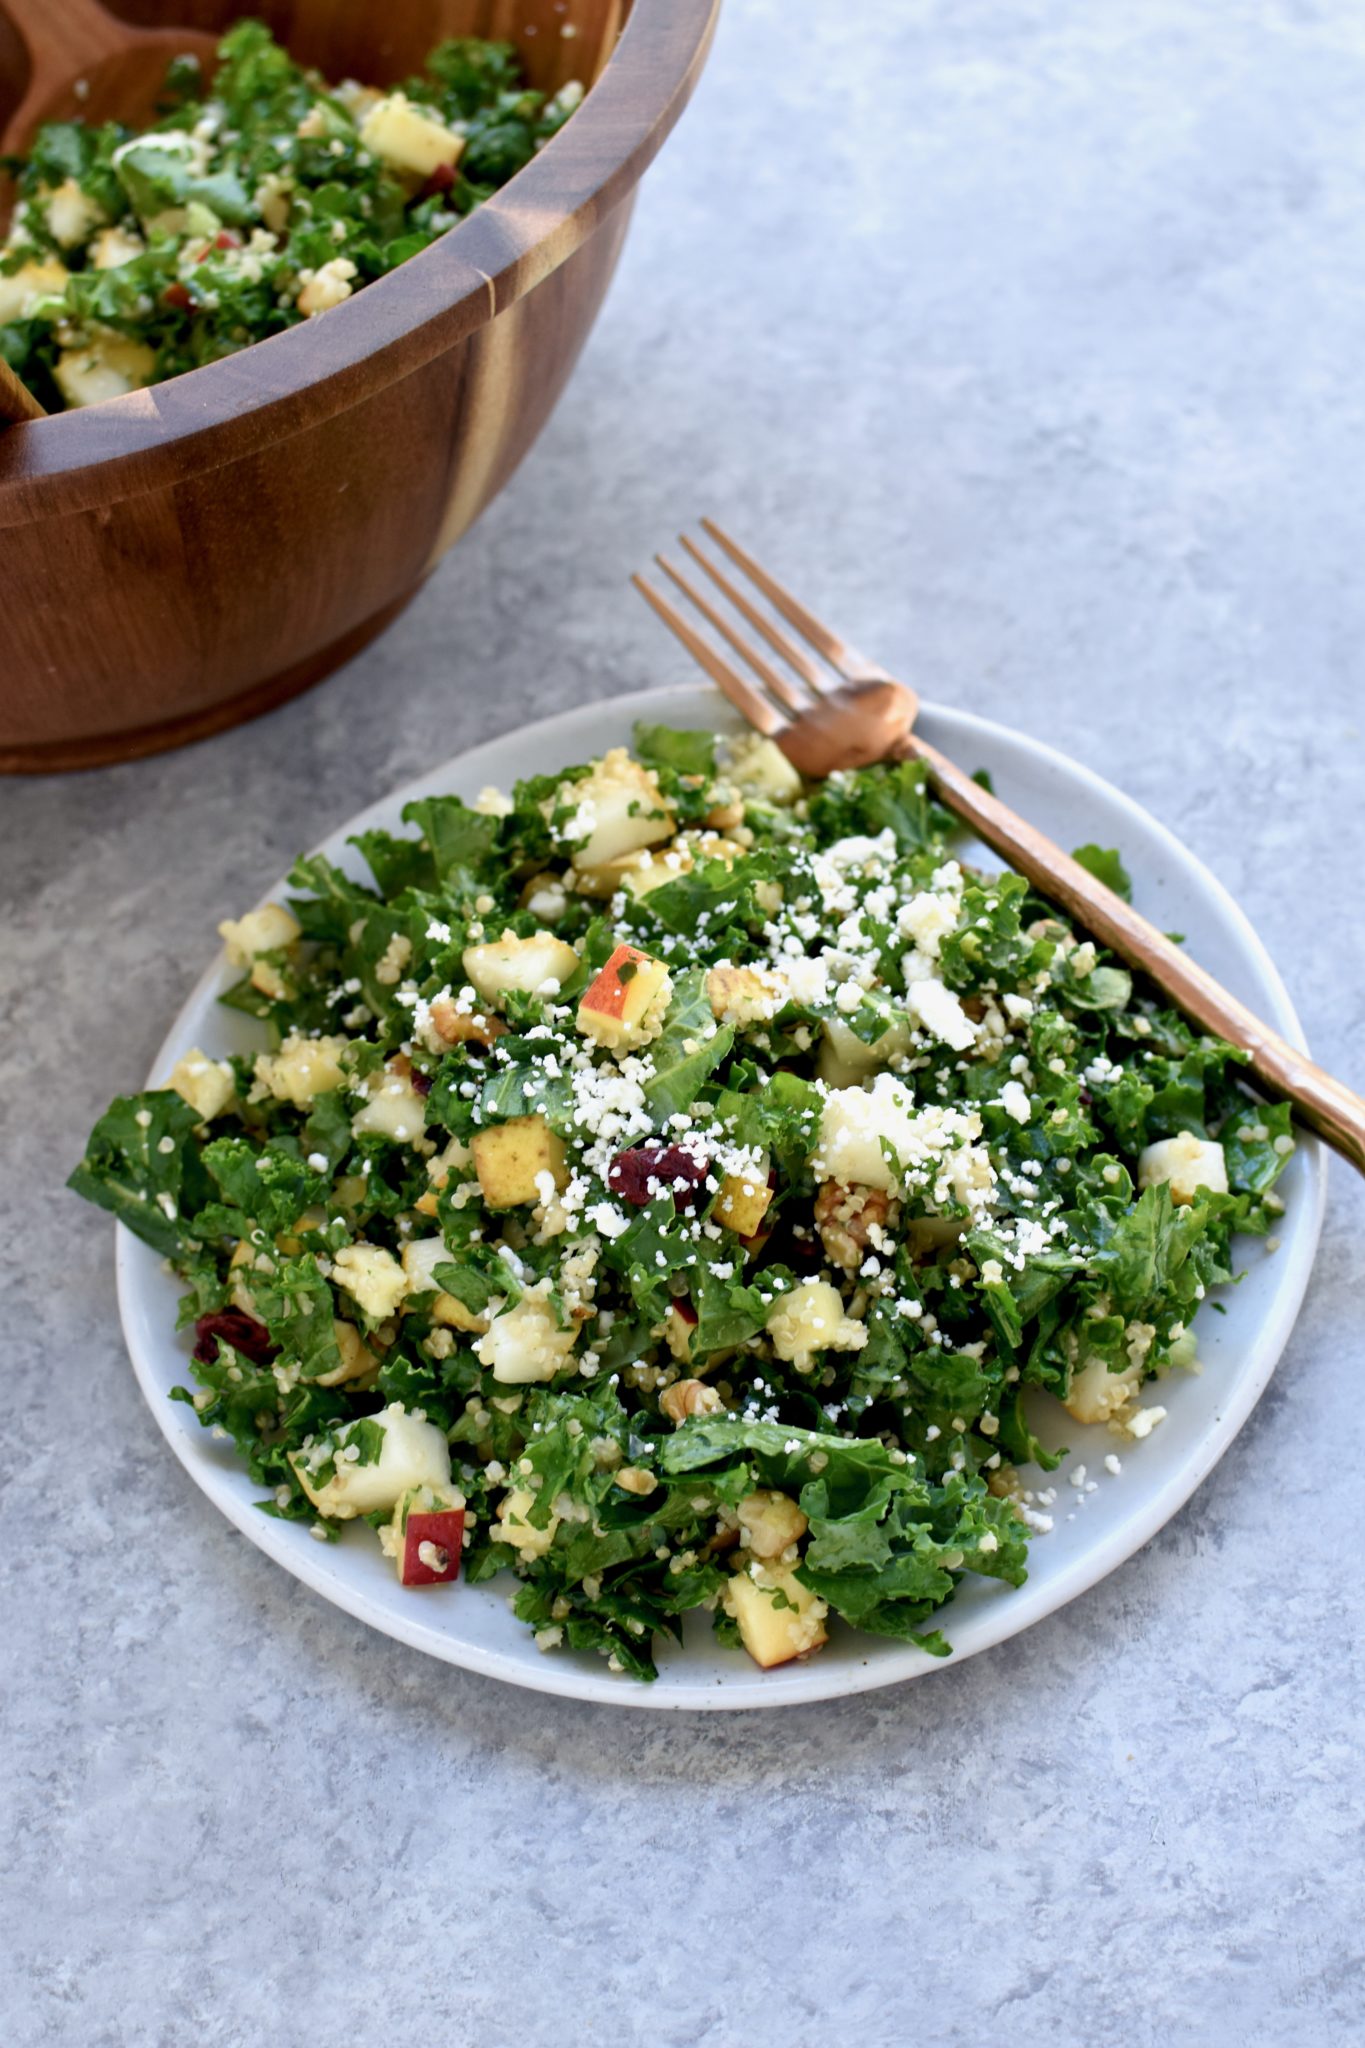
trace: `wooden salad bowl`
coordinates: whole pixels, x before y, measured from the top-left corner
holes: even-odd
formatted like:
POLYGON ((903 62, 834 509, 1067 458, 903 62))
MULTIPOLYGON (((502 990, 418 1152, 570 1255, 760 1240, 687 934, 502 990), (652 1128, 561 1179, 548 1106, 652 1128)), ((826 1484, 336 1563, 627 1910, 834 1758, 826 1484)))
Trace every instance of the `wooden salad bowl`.
MULTIPOLYGON (((688 100, 706 55, 720 0, 301 0, 111 0, 110 12, 124 23, 217 32, 247 12, 264 19, 295 56, 325 73, 386 86, 412 73, 441 37, 464 33, 516 41, 533 85, 550 92, 574 77, 592 85, 581 108, 528 166, 441 240, 331 312, 202 369, 84 410, 0 427, 0 771, 70 769, 142 755, 201 737, 270 708, 322 678, 386 626, 511 475, 547 420, 598 311, 624 241, 635 186, 688 100)), ((21 26, 46 0, 0 0, 0 132, 31 97, 33 61, 21 26)))

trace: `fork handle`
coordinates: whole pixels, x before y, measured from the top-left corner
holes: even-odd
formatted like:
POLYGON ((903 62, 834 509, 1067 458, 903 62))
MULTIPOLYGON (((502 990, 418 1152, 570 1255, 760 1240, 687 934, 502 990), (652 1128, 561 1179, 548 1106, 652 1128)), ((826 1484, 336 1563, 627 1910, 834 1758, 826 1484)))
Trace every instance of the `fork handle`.
POLYGON ((1365 1174, 1365 1100, 1332 1077, 1252 1013, 1157 928, 1034 827, 912 731, 896 750, 899 757, 914 756, 926 762, 935 794, 1023 876, 1058 903, 1123 960, 1149 977, 1201 1028, 1247 1051, 1255 1074, 1268 1092, 1289 1099, 1305 1122, 1361 1172, 1365 1174))

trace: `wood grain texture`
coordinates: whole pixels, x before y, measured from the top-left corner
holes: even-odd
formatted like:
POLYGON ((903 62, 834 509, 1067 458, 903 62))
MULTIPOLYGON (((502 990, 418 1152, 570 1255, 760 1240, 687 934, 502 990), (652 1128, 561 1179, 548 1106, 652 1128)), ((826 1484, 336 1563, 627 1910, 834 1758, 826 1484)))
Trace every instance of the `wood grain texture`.
MULTIPOLYGON (((705 57, 719 0, 635 0, 618 43, 617 0, 416 0, 379 9, 366 0, 300 0, 255 8, 306 62, 386 83, 407 73, 444 33, 513 34, 537 85, 596 76, 584 106, 529 166, 442 241, 331 313, 195 373, 76 414, 45 417, 0 431, 0 771, 48 769, 127 757, 242 717, 324 673, 399 605, 504 484, 543 427, 593 322, 620 252, 634 188, 688 98, 705 57)), ((165 11, 197 28, 221 27, 243 11, 233 0, 182 0, 165 11)), ((24 100, 28 82, 12 70, 16 40, 0 32, 0 114, 24 100)), ((118 16, 141 27, 162 17, 149 0, 123 0, 118 16)))
POLYGON ((0 359, 0 423, 40 419, 46 417, 45 410, 7 363, 0 359))

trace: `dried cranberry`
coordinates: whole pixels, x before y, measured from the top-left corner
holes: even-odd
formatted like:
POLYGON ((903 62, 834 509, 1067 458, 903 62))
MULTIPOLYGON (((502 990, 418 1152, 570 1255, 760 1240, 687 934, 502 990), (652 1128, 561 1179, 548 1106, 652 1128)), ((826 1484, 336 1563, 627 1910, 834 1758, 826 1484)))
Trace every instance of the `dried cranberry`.
POLYGON ((658 1191, 671 1190, 677 1203, 685 1207, 695 1202, 697 1190, 708 1174, 709 1162, 680 1146, 648 1141, 614 1156, 606 1178, 611 1191, 633 1206, 645 1207, 658 1191))
POLYGON ((239 248, 243 245, 239 236, 229 230, 221 230, 214 239, 214 247, 220 250, 227 250, 239 248))
POLYGON ((267 1328, 255 1318, 235 1307, 201 1316, 195 1323, 196 1340, 193 1356, 197 1362, 209 1364, 217 1360, 219 1339, 261 1366, 268 1365, 278 1354, 279 1347, 272 1343, 267 1328))
POLYGON ((454 166, 449 164, 438 164, 429 176, 423 188, 423 197, 434 196, 449 190, 456 182, 456 172, 454 166))
POLYGON ((176 280, 168 285, 163 294, 163 302, 167 305, 182 310, 189 310, 193 304, 192 296, 184 281, 176 280))
POLYGON ((414 1068, 409 1077, 411 1087, 419 1096, 424 1098, 430 1093, 433 1083, 431 1076, 414 1068))

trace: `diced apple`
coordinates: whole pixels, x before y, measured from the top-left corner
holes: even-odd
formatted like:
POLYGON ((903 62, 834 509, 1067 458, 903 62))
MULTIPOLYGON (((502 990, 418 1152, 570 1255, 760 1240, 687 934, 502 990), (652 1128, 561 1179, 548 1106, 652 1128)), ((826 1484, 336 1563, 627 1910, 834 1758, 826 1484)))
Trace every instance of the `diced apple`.
POLYGON ((272 1000, 290 1000, 296 992, 288 977, 275 965, 263 958, 254 962, 249 977, 251 986, 272 1000))
POLYGON ((423 1215, 435 1220, 439 1213, 438 1194, 446 1187, 452 1171, 460 1171, 472 1164, 473 1156, 470 1148, 457 1138, 451 1138, 443 1151, 437 1156, 426 1159, 427 1175, 432 1184, 430 1189, 417 1198, 414 1208, 423 1215))
POLYGON ((392 1540, 382 1546, 395 1557, 401 1584, 408 1586, 453 1583, 459 1576, 465 1533, 465 1512, 462 1496, 447 1496, 426 1485, 403 1494, 396 1503, 390 1529, 392 1540))
POLYGON ((60 352, 52 369, 53 378, 68 408, 77 409, 126 395, 151 383, 156 372, 156 352, 148 344, 111 332, 103 332, 87 346, 60 352))
POLYGON ((335 1282, 354 1299, 365 1315, 379 1323, 395 1313, 407 1290, 407 1278, 398 1259, 386 1249, 362 1242, 345 1247, 336 1253, 333 1260, 335 1282))
POLYGON ((449 1583, 457 1577, 464 1543, 465 1497, 458 1489, 441 1489, 426 1484, 403 1492, 396 1503, 390 1521, 377 1530, 382 1553, 395 1564, 401 1584, 449 1583), (425 1526, 416 1529, 412 1549, 418 1568, 417 1576, 407 1577, 409 1528, 419 1517, 425 1526), (420 1554, 422 1542, 429 1542, 447 1553, 443 1567, 434 1555, 424 1559, 420 1554))
POLYGON ((605 1048, 615 1050, 644 1044, 659 1031, 673 989, 666 965, 626 943, 618 946, 585 992, 579 1004, 576 1021, 579 1032, 605 1048))
POLYGON ((467 1333, 482 1333, 488 1326, 488 1318, 470 1310, 455 1296, 440 1288, 435 1278, 435 1267, 450 1262, 452 1256, 441 1237, 435 1236, 408 1243, 403 1249, 402 1264, 407 1280, 407 1307, 416 1305, 414 1298, 430 1294, 433 1298, 423 1306, 433 1322, 467 1333))
POLYGON ((491 1208, 509 1208, 546 1199, 545 1175, 557 1191, 567 1186, 569 1176, 564 1144, 542 1116, 534 1113, 476 1132, 470 1142, 483 1200, 491 1208))
POLYGON ((712 1212, 713 1219, 743 1238, 752 1238, 759 1230, 773 1197, 773 1190, 768 1183, 768 1167, 766 1161, 749 1173, 725 1175, 721 1181, 712 1212))
POLYGON ((236 1245, 229 1261, 230 1297, 233 1305, 244 1313, 254 1316, 258 1316, 258 1306, 250 1290, 249 1277, 254 1271, 273 1275, 277 1264, 276 1260, 269 1252, 255 1248, 245 1239, 236 1245))
POLYGON ((1196 1137, 1193 1133, 1181 1133, 1150 1145, 1139 1154, 1138 1181, 1141 1188, 1162 1184, 1169 1184, 1172 1202, 1179 1205, 1192 1203, 1201 1189, 1216 1193, 1226 1193, 1228 1189, 1225 1154, 1221 1143, 1196 1137))
POLYGON ((396 1402, 376 1415, 345 1424, 289 1456, 291 1465, 306 1495, 321 1515, 342 1520, 392 1509, 405 1490, 428 1486, 448 1493, 450 1485, 450 1456, 446 1435, 432 1423, 419 1420, 396 1402), (383 1433, 378 1456, 368 1463, 347 1455, 350 1450, 362 1452, 373 1427, 383 1433), (329 1465, 333 1468, 329 1476, 323 1477, 329 1465))
POLYGON ((578 1324, 561 1330, 547 1301, 541 1296, 529 1293, 494 1318, 474 1348, 480 1363, 492 1371, 494 1379, 509 1386, 548 1382, 568 1366, 578 1333, 578 1324))
POLYGON ((1073 1419, 1083 1424, 1106 1422, 1129 1403, 1142 1383, 1142 1363, 1132 1364, 1117 1372, 1111 1372, 1104 1357, 1090 1357, 1073 1375, 1063 1405, 1073 1419))
POLYGON ((13 273, 0 276, 0 325, 26 318, 31 306, 41 298, 60 295, 65 289, 70 274, 65 265, 52 257, 26 263, 13 273))
POLYGON ((276 1233, 275 1240, 276 1249, 286 1257, 293 1258, 301 1256, 304 1250, 304 1233, 318 1230, 324 1227, 327 1221, 326 1209, 315 1204, 305 1209, 290 1228, 283 1229, 276 1233))
POLYGON ((968 1218, 925 1216, 903 1219, 902 1227, 913 1259, 929 1259, 939 1252, 960 1242, 970 1226, 968 1218))
POLYGON ((213 1061, 195 1046, 175 1064, 166 1084, 178 1093, 206 1123, 223 1113, 234 1098, 235 1087, 232 1070, 226 1061, 213 1061))
POLYGON ((593 865, 578 861, 572 871, 575 893, 606 899, 623 889, 637 901, 693 869, 698 860, 724 859, 728 865, 745 851, 737 843, 711 832, 681 836, 666 844, 637 848, 593 865))
POLYGON ((752 733, 728 742, 726 751, 725 774, 741 791, 750 792, 775 804, 793 803, 802 793, 803 783, 797 770, 772 740, 752 733))
POLYGON ((315 269, 301 272, 301 286, 297 300, 297 308, 307 319, 333 309, 352 295, 352 281, 358 274, 356 263, 346 258, 334 258, 315 269))
POLYGON ((520 905, 543 924, 555 922, 566 914, 568 899, 563 876, 552 870, 544 870, 530 877, 523 886, 520 897, 520 905))
POLYGON ((805 1534, 808 1526, 807 1517, 794 1500, 778 1491, 759 1490, 746 1496, 738 1503, 737 1514, 744 1543, 752 1555, 766 1562, 780 1557, 805 1534))
POLYGON ((333 1322, 333 1332, 340 1356, 340 1364, 329 1373, 318 1376, 314 1384, 325 1386, 372 1384, 378 1372, 379 1360, 365 1343, 359 1329, 337 1317, 333 1322))
POLYGON ((422 1137, 425 1124, 425 1101, 412 1083, 410 1067, 406 1072, 392 1064, 367 1077, 364 1083, 367 1100, 352 1119, 351 1128, 355 1136, 376 1135, 398 1143, 412 1143, 422 1137))
POLYGON ((441 165, 455 166, 464 149, 464 138, 450 130, 427 109, 413 104, 399 91, 381 98, 364 116, 360 130, 361 143, 389 167, 414 178, 426 179, 441 165))
POLYGON ((269 902, 257 910, 248 913, 239 920, 223 920, 217 927, 231 965, 248 969, 259 954, 287 949, 300 937, 301 927, 291 913, 281 904, 269 902))
POLYGON ((715 1020, 740 1027, 770 1020, 788 999, 788 991, 781 977, 772 971, 752 966, 719 966, 709 970, 706 977, 706 992, 715 1020))
POLYGON ((506 932, 501 939, 469 947, 463 953, 463 968, 475 990, 485 1001, 496 1004, 499 997, 511 990, 531 994, 554 994, 578 970, 579 958, 573 947, 548 932, 542 931, 521 938, 506 932))
POLYGON ((637 900, 690 871, 694 864, 692 853, 680 844, 636 849, 594 866, 577 865, 573 872, 575 891, 585 895, 608 898, 623 889, 637 900))
POLYGON ((637 899, 689 870, 692 860, 669 849, 666 854, 656 855, 648 849, 637 849, 593 865, 576 865, 571 872, 573 889, 576 894, 607 900, 619 891, 626 890, 637 899))
POLYGON ((146 245, 141 236, 119 226, 103 228, 95 237, 90 249, 90 267, 97 271, 120 267, 135 260, 146 252, 146 245))
POLYGON ((347 1078, 340 1062, 349 1042, 339 1035, 311 1038, 291 1033, 276 1054, 260 1054, 255 1063, 255 1078, 275 1099, 289 1102, 298 1107, 307 1107, 321 1094, 330 1093, 344 1086, 347 1078))
POLYGON ((347 77, 331 88, 331 96, 341 104, 357 124, 361 123, 370 110, 383 99, 383 94, 371 86, 347 77))
POLYGON ((663 1331, 665 1342, 673 1358, 685 1363, 690 1357, 692 1337, 699 1319, 696 1310, 687 1301, 674 1301, 666 1312, 663 1331))
POLYGON ((549 809, 573 808, 573 816, 564 830, 564 843, 571 849, 576 869, 591 869, 641 847, 659 844, 674 836, 674 818, 661 793, 655 774, 631 757, 624 748, 611 749, 583 781, 562 785, 549 809))
POLYGON ((525 1559, 534 1559, 545 1555, 551 1548, 560 1518, 552 1513, 545 1529, 535 1528, 527 1519, 537 1497, 530 1490, 517 1488, 508 1492, 499 1504, 496 1523, 489 1530, 489 1540, 508 1544, 525 1559))
POLYGON ((818 1078, 831 1088, 840 1089, 858 1084, 868 1075, 889 1064, 891 1060, 908 1051, 910 1034, 908 1024, 902 1019, 895 1020, 876 1041, 870 1044, 858 1037, 842 1018, 828 1018, 822 1021, 822 1039, 817 1059, 818 1078))
POLYGON ((818 1355, 827 1350, 859 1350, 867 1343, 868 1331, 864 1324, 846 1314, 841 1296, 829 1282, 819 1279, 808 1279, 775 1298, 767 1316, 767 1331, 777 1357, 793 1364, 798 1373, 810 1372, 818 1355))
POLYGON ((724 1607, 737 1624, 743 1645, 760 1668, 771 1669, 817 1650, 828 1640, 824 1624, 828 1605, 799 1583, 791 1569, 762 1568, 762 1581, 755 1580, 747 1569, 736 1570, 729 1579, 722 1595, 724 1607))
POLYGON ((41 203, 45 211, 48 229, 54 239, 64 250, 73 248, 89 240, 95 231, 108 218, 104 208, 86 193, 75 179, 69 177, 43 196, 41 203))

